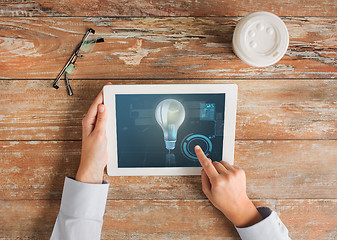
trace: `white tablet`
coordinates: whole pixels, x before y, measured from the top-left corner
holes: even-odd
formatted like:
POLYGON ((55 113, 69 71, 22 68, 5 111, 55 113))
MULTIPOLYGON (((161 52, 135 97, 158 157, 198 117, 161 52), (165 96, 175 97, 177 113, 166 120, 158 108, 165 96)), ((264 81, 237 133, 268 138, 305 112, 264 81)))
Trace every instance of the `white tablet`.
POLYGON ((201 167, 194 151, 194 146, 199 145, 208 157, 214 161, 224 160, 232 164, 234 160, 234 151, 237 93, 237 85, 233 84, 167 84, 163 85, 106 85, 103 90, 104 102, 108 111, 107 135, 108 143, 108 158, 107 171, 110 176, 133 176, 156 175, 200 175, 201 167))

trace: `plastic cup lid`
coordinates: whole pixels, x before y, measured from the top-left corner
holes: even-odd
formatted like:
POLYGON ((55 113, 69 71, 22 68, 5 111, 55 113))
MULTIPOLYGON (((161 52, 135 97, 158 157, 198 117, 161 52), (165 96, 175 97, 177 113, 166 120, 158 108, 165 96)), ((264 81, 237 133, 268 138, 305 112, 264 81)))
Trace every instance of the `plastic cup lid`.
POLYGON ((236 26, 233 37, 233 47, 234 51, 239 58, 246 63, 252 66, 259 67, 263 67, 271 65, 279 61, 284 55, 288 47, 289 41, 289 36, 288 31, 283 21, 277 16, 268 12, 255 12, 243 18, 236 26))

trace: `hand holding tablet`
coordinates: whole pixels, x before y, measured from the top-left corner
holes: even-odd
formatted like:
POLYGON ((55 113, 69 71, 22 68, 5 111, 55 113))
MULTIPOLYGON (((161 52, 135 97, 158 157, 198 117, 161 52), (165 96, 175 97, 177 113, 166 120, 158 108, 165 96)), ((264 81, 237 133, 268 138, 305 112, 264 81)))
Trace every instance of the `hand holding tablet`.
MULTIPOLYGON (((103 91, 100 91, 82 121, 82 148, 80 165, 78 171, 76 175, 76 180, 87 183, 102 183, 104 170, 108 160, 107 151, 106 128, 107 118, 108 116, 106 106, 103 105, 103 91)), ((111 84, 110 82, 107 84, 111 84)))
MULTIPOLYGON (((207 144, 202 147, 206 150, 206 155, 198 144, 188 151, 191 158, 195 156, 195 165, 200 163, 199 167, 192 168, 182 167, 180 168, 167 166, 164 170, 161 168, 151 168, 155 173, 159 172, 168 174, 167 169, 173 169, 171 174, 187 174, 197 170, 200 172, 201 167, 202 188, 204 193, 213 204, 217 208, 234 224, 238 227, 243 227, 252 225, 263 219, 247 196, 246 191, 246 183, 245 174, 243 170, 222 160, 213 162, 209 157, 213 150, 209 148, 213 140, 208 140, 200 134, 194 138, 189 137, 179 142, 178 132, 179 128, 185 120, 186 116, 186 112, 189 113, 189 105, 180 98, 180 102, 170 99, 156 103, 155 117, 163 132, 161 136, 166 144, 162 143, 161 155, 165 153, 166 160, 176 161, 174 151, 179 144, 185 145, 186 141, 193 141, 207 144), (171 123, 175 123, 178 127, 172 129, 171 123)), ((82 123, 83 130, 82 145, 81 163, 76 176, 76 180, 88 183, 102 183, 103 177, 103 171, 107 161, 107 156, 106 152, 107 148, 106 133, 107 115, 108 111, 107 106, 103 106, 103 95, 101 91, 95 99, 82 123)), ((213 115, 220 109, 207 108, 208 112, 204 111, 205 102, 201 102, 198 112, 199 118, 204 120, 207 119, 208 124, 212 123, 213 115)), ((213 106, 207 102, 206 106, 213 106)), ((228 111, 224 111, 229 115, 228 111)), ((215 106, 220 106, 215 103, 215 106)))

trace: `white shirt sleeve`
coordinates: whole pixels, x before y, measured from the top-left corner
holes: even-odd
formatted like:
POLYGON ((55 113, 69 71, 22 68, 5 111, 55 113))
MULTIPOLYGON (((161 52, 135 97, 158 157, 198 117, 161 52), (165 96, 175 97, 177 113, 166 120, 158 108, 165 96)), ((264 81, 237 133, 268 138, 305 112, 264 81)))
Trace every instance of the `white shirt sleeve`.
POLYGON ((109 185, 105 182, 102 184, 93 184, 83 183, 67 177, 66 176, 62 197, 60 209, 51 237, 52 240, 72 240, 79 239, 84 240, 89 239, 91 240, 100 239, 101 232, 109 185))
POLYGON ((285 226, 281 221, 276 212, 273 211, 266 207, 256 208, 264 219, 261 221, 249 227, 241 228, 236 227, 237 230, 242 240, 290 240, 290 237, 288 235, 288 230, 285 226))

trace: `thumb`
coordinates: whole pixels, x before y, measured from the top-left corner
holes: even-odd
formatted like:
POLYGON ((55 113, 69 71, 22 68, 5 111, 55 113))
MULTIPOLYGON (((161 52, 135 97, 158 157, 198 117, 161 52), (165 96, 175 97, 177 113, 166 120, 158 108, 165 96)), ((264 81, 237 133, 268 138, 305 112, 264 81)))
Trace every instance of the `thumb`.
POLYGON ((95 128, 94 130, 99 131, 105 131, 106 127, 107 119, 108 117, 106 108, 103 104, 99 104, 98 106, 97 117, 96 121, 95 128))

